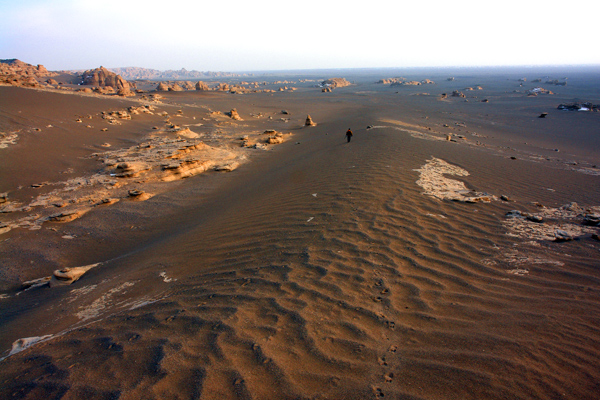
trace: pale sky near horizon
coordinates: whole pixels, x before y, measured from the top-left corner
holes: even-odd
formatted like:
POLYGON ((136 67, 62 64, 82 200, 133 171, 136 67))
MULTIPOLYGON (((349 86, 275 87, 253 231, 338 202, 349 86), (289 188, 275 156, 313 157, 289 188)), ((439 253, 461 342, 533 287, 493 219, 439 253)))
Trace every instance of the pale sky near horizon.
POLYGON ((600 53, 594 40, 600 5, 598 1, 562 3, 534 0, 474 1, 470 0, 407 2, 374 0, 345 3, 323 0, 285 1, 261 0, 197 1, 113 0, 0 0, 0 59, 16 58, 31 64, 42 64, 51 70, 138 66, 163 70, 183 68, 204 71, 242 71, 295 69, 451 66, 600 64, 600 53))

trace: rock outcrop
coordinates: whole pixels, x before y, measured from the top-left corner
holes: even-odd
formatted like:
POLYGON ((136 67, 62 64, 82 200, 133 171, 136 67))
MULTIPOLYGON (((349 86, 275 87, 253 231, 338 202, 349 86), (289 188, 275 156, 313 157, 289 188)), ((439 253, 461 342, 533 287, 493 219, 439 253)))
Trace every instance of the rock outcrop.
POLYGON ((334 88, 349 86, 352 84, 344 78, 331 78, 321 82, 321 86, 324 86, 334 88))
POLYGON ((590 102, 584 102, 580 103, 567 103, 561 104, 556 108, 560 110, 573 111, 592 111, 596 112, 600 111, 600 105, 598 104, 594 104, 590 102))
POLYGON ((171 91, 184 91, 184 90, 179 84, 175 83, 169 87, 168 90, 171 91))
POLYGON ((187 90, 195 90, 195 85, 190 81, 183 81, 180 86, 184 89, 187 90))
POLYGON ((388 84, 388 85, 393 83, 402 82, 406 80, 406 79, 402 77, 399 77, 395 78, 390 78, 382 79, 377 82, 379 84, 388 84))
POLYGON ((167 91, 169 90, 169 86, 165 83, 163 82, 161 82, 157 85, 156 90, 157 91, 167 91))
POLYGON ((233 120, 239 120, 241 121, 242 119, 236 109, 232 109, 228 114, 233 120))
POLYGON ((82 84, 91 86, 100 87, 112 87, 113 89, 120 90, 130 91, 131 87, 129 83, 119 75, 116 74, 101 66, 101 67, 96 69, 85 71, 82 75, 82 84))
POLYGON ((39 83, 38 79, 46 77, 59 75, 56 73, 51 73, 42 65, 33 66, 33 65, 25 63, 17 59, 7 59, 5 60, 0 60, 0 83, 5 84, 9 84, 15 86, 38 87, 39 83))
POLYGON ((208 86, 205 82, 199 81, 198 81, 195 86, 195 89, 199 91, 206 91, 210 90, 208 86))

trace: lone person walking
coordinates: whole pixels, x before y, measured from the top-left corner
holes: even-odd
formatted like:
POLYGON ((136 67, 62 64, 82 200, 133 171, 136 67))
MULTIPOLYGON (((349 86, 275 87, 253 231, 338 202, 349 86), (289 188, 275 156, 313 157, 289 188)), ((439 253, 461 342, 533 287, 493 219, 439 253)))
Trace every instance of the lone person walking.
POLYGON ((346 133, 347 140, 348 144, 351 140, 351 136, 352 138, 353 134, 350 128, 349 128, 346 133))

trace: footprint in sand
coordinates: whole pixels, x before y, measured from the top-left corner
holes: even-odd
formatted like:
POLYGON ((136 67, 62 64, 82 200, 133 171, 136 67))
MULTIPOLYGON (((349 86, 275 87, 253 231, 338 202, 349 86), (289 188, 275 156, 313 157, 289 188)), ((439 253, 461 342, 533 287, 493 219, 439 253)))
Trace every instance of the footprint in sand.
POLYGON ((373 386, 372 389, 375 396, 375 397, 380 398, 386 397, 385 396, 381 388, 378 388, 373 386))

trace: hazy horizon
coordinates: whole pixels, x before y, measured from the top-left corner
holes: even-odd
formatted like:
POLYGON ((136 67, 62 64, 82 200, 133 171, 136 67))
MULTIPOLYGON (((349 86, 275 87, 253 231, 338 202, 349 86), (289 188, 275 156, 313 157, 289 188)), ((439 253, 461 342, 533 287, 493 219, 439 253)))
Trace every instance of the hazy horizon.
POLYGON ((468 0, 449 2, 433 1, 426 5, 392 4, 378 0, 366 4, 338 6, 310 0, 300 3, 279 3, 269 0, 251 3, 235 0, 223 6, 181 0, 168 8, 158 1, 124 1, 105 0, 100 7, 90 0, 25 0, 18 2, 0 0, 4 18, 0 30, 0 59, 16 58, 32 64, 43 64, 50 70, 85 70, 102 65, 108 68, 138 67, 162 70, 186 70, 243 72, 330 69, 503 67, 508 66, 568 66, 600 64, 600 53, 591 50, 591 43, 572 34, 594 25, 594 17, 600 9, 600 3, 586 4, 585 14, 577 7, 556 9, 539 0, 527 2, 508 0, 499 5, 468 0))

